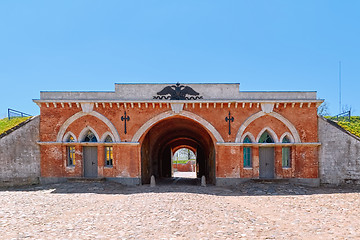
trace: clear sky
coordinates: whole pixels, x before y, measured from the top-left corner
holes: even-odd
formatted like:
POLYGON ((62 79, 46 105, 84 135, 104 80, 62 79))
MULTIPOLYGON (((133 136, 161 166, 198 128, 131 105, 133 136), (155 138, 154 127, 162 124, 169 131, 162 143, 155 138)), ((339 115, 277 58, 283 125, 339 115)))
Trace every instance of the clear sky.
POLYGON ((360 115, 360 1, 283 0, 279 1, 267 0, 233 0, 212 1, 208 0, 181 0, 105 1, 77 0, 65 1, 1 0, 0 5, 0 117, 5 117, 9 107, 35 115, 39 113, 39 108, 31 99, 38 99, 40 91, 114 91, 114 83, 240 83, 240 89, 246 91, 318 91, 318 98, 327 100, 332 115, 339 113, 339 60, 342 64, 342 103, 352 107, 355 115, 360 115))

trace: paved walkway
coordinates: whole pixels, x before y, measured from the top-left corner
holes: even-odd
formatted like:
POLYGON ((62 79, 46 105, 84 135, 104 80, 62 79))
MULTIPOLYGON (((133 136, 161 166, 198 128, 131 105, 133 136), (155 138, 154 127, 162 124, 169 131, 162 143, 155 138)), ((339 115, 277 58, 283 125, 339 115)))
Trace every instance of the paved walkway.
POLYGON ((187 178, 196 178, 196 172, 175 172, 173 173, 174 177, 187 178))
POLYGON ((360 239, 360 188, 309 188, 284 184, 255 183, 245 184, 236 188, 222 188, 213 186, 203 187, 192 185, 160 185, 154 188, 148 186, 126 187, 115 183, 106 182, 102 183, 69 183, 6 189, 0 190, 0 239, 167 239, 331 239, 360 239))

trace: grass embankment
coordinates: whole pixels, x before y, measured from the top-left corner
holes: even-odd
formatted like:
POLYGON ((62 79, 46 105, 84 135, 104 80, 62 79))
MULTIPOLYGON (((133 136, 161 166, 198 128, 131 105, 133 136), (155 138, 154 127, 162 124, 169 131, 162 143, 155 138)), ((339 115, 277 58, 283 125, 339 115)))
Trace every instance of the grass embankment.
POLYGON ((0 134, 1 134, 14 127, 21 123, 30 118, 31 117, 17 117, 9 120, 8 118, 0 119, 0 134))
POLYGON ((186 164, 190 161, 195 160, 197 159, 191 159, 187 160, 175 160, 174 159, 173 164, 186 164))
POLYGON ((353 116, 350 118, 350 122, 344 121, 338 121, 337 123, 346 130, 359 137, 360 137, 360 116, 353 116))

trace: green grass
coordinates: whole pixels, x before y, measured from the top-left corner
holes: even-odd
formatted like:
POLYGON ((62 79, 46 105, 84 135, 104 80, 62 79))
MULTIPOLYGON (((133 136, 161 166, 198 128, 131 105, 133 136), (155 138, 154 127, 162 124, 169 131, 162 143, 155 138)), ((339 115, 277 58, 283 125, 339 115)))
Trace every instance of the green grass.
POLYGON ((350 122, 345 121, 341 121, 337 122, 338 124, 346 130, 359 137, 360 137, 360 116, 353 116, 350 118, 350 122))
POLYGON ((8 118, 1 119, 0 122, 0 134, 1 134, 10 129, 30 118, 31 117, 17 117, 9 120, 8 118))
POLYGON ((176 163, 179 164, 188 164, 186 163, 192 160, 196 160, 195 159, 191 159, 189 160, 174 160, 173 163, 176 164, 176 163))

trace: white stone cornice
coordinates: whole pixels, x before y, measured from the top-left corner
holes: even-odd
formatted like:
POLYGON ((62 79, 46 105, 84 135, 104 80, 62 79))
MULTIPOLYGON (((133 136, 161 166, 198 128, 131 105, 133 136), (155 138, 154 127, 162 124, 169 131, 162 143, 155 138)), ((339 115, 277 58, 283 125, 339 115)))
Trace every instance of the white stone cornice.
POLYGON ((280 104, 288 103, 290 104, 295 103, 317 103, 321 104, 324 100, 318 99, 283 99, 279 100, 275 99, 273 100, 251 99, 234 99, 212 100, 203 100, 205 99, 197 100, 140 100, 111 100, 99 99, 95 100, 61 99, 45 99, 47 100, 39 99, 32 100, 36 103, 62 103, 60 102, 66 103, 70 102, 75 103, 96 103, 100 104, 105 103, 128 103, 126 104, 147 103, 149 104, 156 103, 168 104, 173 103, 200 103, 205 104, 209 103, 211 104, 215 103, 224 104, 234 103, 243 104, 250 103, 254 104, 269 103, 282 103, 280 104))

